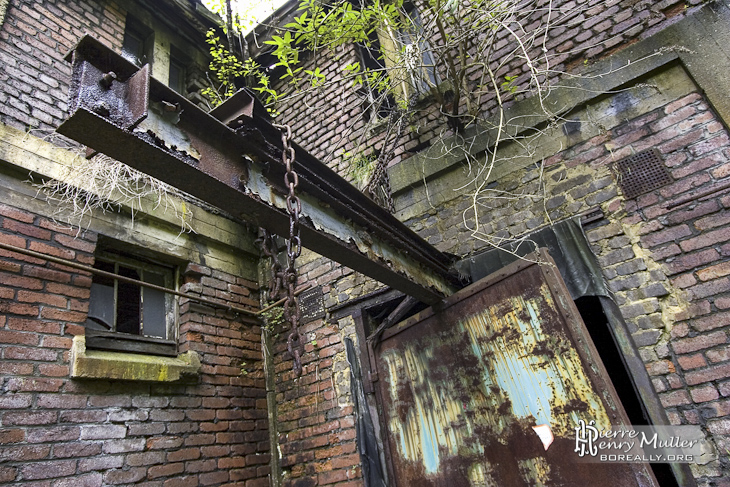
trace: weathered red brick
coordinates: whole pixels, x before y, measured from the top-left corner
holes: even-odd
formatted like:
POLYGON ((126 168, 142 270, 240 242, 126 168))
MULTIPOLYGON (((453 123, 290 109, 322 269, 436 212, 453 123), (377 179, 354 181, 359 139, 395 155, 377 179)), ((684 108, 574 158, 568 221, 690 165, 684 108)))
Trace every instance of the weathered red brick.
POLYGON ((81 323, 85 321, 87 317, 87 313, 49 308, 41 308, 41 317, 45 319, 74 322, 81 323))
POLYGON ((147 469, 143 467, 136 468, 111 470, 105 473, 104 476, 105 481, 111 484, 126 484, 137 483, 146 477, 147 469))
POLYGON ((122 425, 113 425, 85 425, 81 427, 81 439, 85 440, 106 439, 118 439, 125 438, 126 434, 126 426, 122 425))
POLYGON ((28 304, 24 304, 13 302, 0 302, 0 313, 5 313, 10 314, 32 316, 38 316, 40 309, 38 306, 28 304))
MULTIPOLYGON (((57 351, 44 349, 37 347, 7 347, 4 352, 4 357, 7 359, 19 360, 40 361, 54 362, 58 359, 59 355, 57 351)), ((36 383, 40 387, 43 385, 36 379, 29 379, 26 381, 18 382, 11 379, 13 387, 20 387, 24 388, 16 390, 29 390, 24 387, 29 387, 36 383)), ((48 380, 46 379, 38 379, 41 380, 48 380)), ((41 390, 45 389, 37 389, 41 390)))
POLYGON ((730 378, 730 363, 726 364, 722 364, 695 371, 690 371, 685 374, 685 379, 688 385, 695 385, 716 380, 730 378))
POLYGON ((0 330, 0 343, 20 345, 37 346, 40 342, 39 336, 35 334, 29 333, 18 332, 10 331, 6 331, 0 330))
POLYGON ((3 421, 4 425, 21 425, 34 426, 50 424, 57 422, 57 412, 49 411, 8 411, 3 416, 3 421))
POLYGON ((72 338, 68 337, 56 336, 48 335, 44 335, 42 339, 42 346, 46 348, 57 348, 65 350, 70 350, 72 343, 72 338))
POLYGON ((25 363, 4 361, 0 363, 0 374, 4 374, 17 376, 32 375, 34 368, 34 364, 30 363, 25 363))
POLYGON ((204 446, 200 448, 200 454, 204 457, 208 458, 225 456, 231 454, 231 447, 227 445, 213 445, 209 446, 204 446))
POLYGON ((88 399, 88 397, 84 395, 61 394, 57 394, 38 394, 37 405, 39 408, 58 409, 81 409, 86 407, 88 399))
MULTIPOLYGON (((720 213, 711 215, 700 219, 694 222, 694 226, 699 230, 704 231, 730 224, 730 213, 726 212, 722 212, 720 213)), ((704 204, 716 202, 713 200, 704 204)))
MULTIPOLYGON (((215 485, 229 481, 229 473, 226 471, 218 471, 214 472, 204 473, 199 475, 199 479, 201 485, 215 485)), ((268 480, 265 481, 268 483, 268 480)))
POLYGON ((73 475, 76 469, 77 460, 62 460, 43 462, 31 462, 26 464, 21 467, 22 475, 25 480, 50 479, 73 475))
POLYGON ((32 319, 14 318, 9 318, 7 327, 14 330, 50 335, 60 335, 61 333, 62 325, 61 324, 32 319))
POLYGON ((70 236, 62 234, 56 234, 53 239, 65 247, 89 253, 94 253, 96 246, 95 242, 90 242, 80 238, 74 236, 70 236))
POLYGON ((67 307, 68 299, 63 296, 51 294, 37 292, 18 290, 16 299, 21 302, 37 304, 43 304, 65 309, 67 307))
POLYGON ((41 290, 43 287, 43 282, 39 279, 11 274, 4 272, 0 272, 0 281, 4 286, 20 288, 26 290, 41 290))
MULTIPOLYGON (((185 438, 184 445, 189 446, 209 445, 216 442, 216 435, 210 434, 193 434, 185 438)), ((228 443, 232 441, 224 441, 222 440, 218 442, 228 443)))
POLYGON ((673 391, 668 393, 664 393, 659 395, 662 405, 666 408, 683 405, 692 403, 686 390, 679 390, 673 391))
POLYGON ((699 235, 683 241, 679 244, 683 251, 688 252, 720 243, 727 242, 730 238, 730 227, 729 227, 702 233, 699 235))
POLYGON ((714 249, 705 249, 701 251, 679 256, 672 260, 672 262, 666 264, 667 272, 670 275, 691 270, 711 262, 716 262, 719 258, 718 252, 714 249))
POLYGON ((32 224, 35 219, 35 215, 26 211, 13 207, 4 204, 0 204, 0 215, 16 220, 23 223, 32 224))
POLYGON ((730 312, 717 312, 708 316, 697 318, 692 321, 692 327, 699 331, 707 331, 725 326, 730 324, 730 312))
POLYGON ((184 448, 171 451, 167 454, 167 460, 170 462, 181 462, 189 460, 194 460, 200 458, 201 454, 200 448, 184 448))
POLYGON ((719 331, 713 333, 705 334, 694 337, 675 340, 672 344, 672 346, 676 353, 681 354, 689 353, 719 345, 727 342, 727 337, 725 332, 719 331))
POLYGON ((0 458, 2 458, 6 461, 28 461, 45 459, 49 457, 51 449, 51 445, 22 445, 20 446, 5 446, 0 449, 0 458))
POLYGON ((710 138, 705 138, 701 141, 689 147, 690 153, 696 157, 728 146, 730 142, 727 135, 723 131, 715 136, 710 138))
POLYGON ((707 357, 712 363, 716 363, 730 361, 730 347, 720 348, 722 349, 711 350, 707 352, 707 357))
POLYGON ((217 463, 215 459, 204 459, 202 460, 190 461, 185 463, 185 473, 191 473, 210 472, 217 469, 217 463))
POLYGON ((19 273, 21 269, 21 265, 18 263, 10 262, 3 260, 4 261, 0 261, 0 271, 8 272, 9 273, 19 273))
POLYGON ((325 472, 320 473, 317 477, 319 485, 324 485, 331 484, 348 480, 351 478, 352 472, 348 469, 341 469, 325 472))
POLYGON ((703 386, 691 389, 690 392, 692 399, 695 403, 700 403, 712 401, 719 398, 719 394, 717 390, 714 386, 710 385, 703 386))
POLYGON ((717 294, 721 294, 730 292, 730 280, 727 278, 723 278, 694 285, 687 288, 690 297, 695 300, 708 297, 717 294))
POLYGON ((179 463, 170 463, 163 465, 158 465, 151 467, 147 471, 147 479, 154 479, 162 477, 168 477, 182 473, 185 469, 185 464, 181 462, 179 463))
POLYGON ((46 291, 57 294, 83 299, 88 299, 90 294, 90 290, 89 288, 74 286, 58 283, 53 282, 49 282, 46 286, 46 291))
MULTIPOLYGON (((42 229, 36 226, 19 222, 9 219, 5 219, 3 223, 3 227, 11 232, 43 240, 49 240, 52 235, 50 231, 42 229)), ((33 246, 33 241, 29 249, 36 250, 33 246)))
POLYGON ((0 467, 0 482, 7 485, 11 482, 15 481, 17 477, 17 468, 9 466, 7 467, 0 467))
POLYGON ((23 269, 23 274, 29 277, 33 277, 45 280, 48 280, 68 284, 72 278, 70 273, 38 266, 26 265, 23 269))
POLYGON ((682 369, 687 370, 695 369, 707 365, 705 357, 701 354, 696 354, 692 355, 682 355, 676 358, 678 362, 682 369))

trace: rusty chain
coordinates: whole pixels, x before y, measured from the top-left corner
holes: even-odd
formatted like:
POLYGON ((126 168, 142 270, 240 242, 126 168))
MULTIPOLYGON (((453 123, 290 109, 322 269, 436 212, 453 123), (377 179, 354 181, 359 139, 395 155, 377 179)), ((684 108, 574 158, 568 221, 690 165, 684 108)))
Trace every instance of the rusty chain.
POLYGON ((401 138, 404 124, 404 115, 398 111, 394 111, 389 116, 383 144, 383 149, 377 158, 374 170, 368 183, 364 189, 365 193, 392 213, 396 212, 395 211, 387 168, 389 162, 393 156, 398 142, 401 138), (396 125, 396 133, 391 143, 390 149, 385 149, 388 143, 388 139, 393 131, 393 125, 396 125), (382 195, 378 195, 378 189, 382 191, 382 195))
POLYGON ((304 341, 298 328, 301 317, 301 312, 295 292, 298 277, 296 266, 296 260, 301 254, 300 222, 301 202, 295 191, 298 184, 298 176, 293 168, 295 160, 295 152, 291 144, 291 128, 287 125, 275 125, 282 131, 282 159, 286 169, 284 177, 284 184, 288 191, 286 198, 286 204, 289 217, 289 234, 286 245, 286 255, 287 259, 286 266, 281 272, 281 282, 286 295, 286 300, 283 306, 285 320, 291 324, 291 329, 287 339, 287 348, 293 359, 293 370, 297 376, 301 376, 302 370, 301 358, 304 352, 304 341))
POLYGON ((276 242, 276 236, 272 234, 266 229, 262 229, 262 237, 260 240, 261 247, 265 256, 271 259, 271 266, 269 282, 268 299, 275 300, 278 298, 282 288, 283 272, 282 267, 277 257, 278 249, 276 242))

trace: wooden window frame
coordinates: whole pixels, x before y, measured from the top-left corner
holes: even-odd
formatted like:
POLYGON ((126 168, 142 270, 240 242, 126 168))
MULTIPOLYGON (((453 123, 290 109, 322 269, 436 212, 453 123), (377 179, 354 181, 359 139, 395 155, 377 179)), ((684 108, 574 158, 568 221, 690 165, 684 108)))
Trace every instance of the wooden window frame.
MULTIPOLYGON (((145 336, 144 331, 144 296, 146 292, 144 286, 137 286, 139 293, 139 334, 121 332, 116 329, 119 310, 125 304, 119 302, 119 280, 113 279, 113 302, 100 304, 99 310, 106 306, 112 306, 113 321, 107 330, 101 329, 100 320, 89 317, 86 323, 86 347, 91 349, 173 356, 177 356, 177 297, 169 293, 164 293, 164 304, 165 336, 145 336), (95 327, 90 325, 97 322, 95 327)), ((112 250, 105 250, 96 254, 96 267, 105 264, 112 264, 116 275, 120 266, 140 272, 140 281, 151 282, 145 279, 145 270, 163 276, 165 287, 175 292, 179 276, 178 268, 166 263, 112 250)), ((94 305, 92 300, 105 298, 94 297, 93 289, 90 301, 90 314, 94 305)))

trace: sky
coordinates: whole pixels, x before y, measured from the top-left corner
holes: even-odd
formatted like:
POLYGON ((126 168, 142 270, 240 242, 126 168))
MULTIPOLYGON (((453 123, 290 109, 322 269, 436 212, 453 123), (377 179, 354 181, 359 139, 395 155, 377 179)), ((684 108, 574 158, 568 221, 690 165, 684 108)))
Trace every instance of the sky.
MULTIPOLYGON (((242 20, 243 27, 246 32, 253 28, 253 26, 269 17, 278 7, 284 4, 287 0, 232 0, 233 11, 238 13, 242 20)), ((224 0, 202 0, 204 5, 213 11, 219 13, 225 8, 224 0)))

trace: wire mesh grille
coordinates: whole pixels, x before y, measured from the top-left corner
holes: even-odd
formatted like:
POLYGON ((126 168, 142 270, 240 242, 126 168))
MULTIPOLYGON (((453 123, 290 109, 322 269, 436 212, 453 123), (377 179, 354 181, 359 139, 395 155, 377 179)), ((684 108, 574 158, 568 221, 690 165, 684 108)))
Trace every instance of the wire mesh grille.
POLYGON ((672 182, 672 178, 669 174, 664 164, 659 152, 655 149, 651 149, 630 156, 615 163, 615 168, 618 175, 618 182, 626 198, 630 199, 646 193, 664 186, 672 182))

